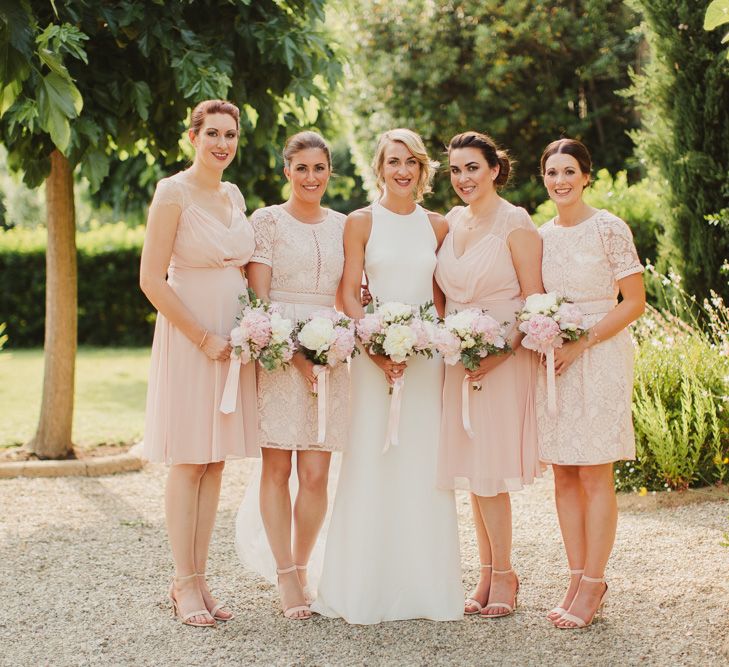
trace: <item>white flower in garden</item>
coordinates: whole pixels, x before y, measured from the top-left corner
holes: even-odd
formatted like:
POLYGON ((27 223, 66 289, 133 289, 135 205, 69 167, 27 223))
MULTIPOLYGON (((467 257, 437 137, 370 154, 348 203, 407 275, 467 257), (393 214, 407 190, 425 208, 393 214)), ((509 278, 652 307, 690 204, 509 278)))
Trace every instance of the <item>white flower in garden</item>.
POLYGON ((298 335, 298 339, 301 344, 308 349, 320 353, 328 349, 334 336, 334 324, 330 319, 323 317, 317 317, 312 319, 304 325, 298 335))
POLYGON ((281 343, 291 336, 293 330, 293 326, 291 320, 284 318, 277 312, 273 312, 270 317, 271 333, 271 344, 281 343))
POLYGON ((397 324, 393 324, 388 327, 383 344, 384 351, 394 362, 403 362, 412 352, 414 347, 417 342, 417 336, 411 328, 405 325, 397 324))

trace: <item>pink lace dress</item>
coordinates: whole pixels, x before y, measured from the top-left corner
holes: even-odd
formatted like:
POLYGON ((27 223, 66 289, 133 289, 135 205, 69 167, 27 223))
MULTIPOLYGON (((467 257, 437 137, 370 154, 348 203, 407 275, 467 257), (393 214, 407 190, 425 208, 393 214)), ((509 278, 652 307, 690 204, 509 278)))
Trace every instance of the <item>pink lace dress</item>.
MULTIPOLYGON (((325 219, 317 224, 304 223, 291 216, 281 205, 275 205, 258 210, 250 217, 255 231, 256 247, 251 261, 265 264, 272 267, 271 300, 282 308, 283 315, 296 321, 304 319, 317 310, 334 306, 336 293, 341 277, 344 263, 343 244, 344 215, 330 209, 325 219)), ((258 369, 259 446, 291 450, 310 450, 330 451, 343 449, 347 435, 349 396, 349 381, 346 363, 332 368, 329 375, 326 438, 324 444, 317 444, 318 411, 316 399, 302 375, 293 367, 272 372, 258 369)))
MULTIPOLYGON (((252 363, 241 368, 237 409, 231 414, 220 413, 219 408, 230 362, 211 361, 200 348, 162 315, 158 313, 153 341, 147 397, 144 454, 148 460, 170 464, 200 464, 224 460, 228 457, 258 456, 255 370, 252 363)), ((166 281, 202 326, 215 333, 227 336, 235 324, 239 296, 248 287, 241 268, 249 261, 254 249, 253 230, 245 215, 245 202, 238 188, 232 183, 222 183, 231 203, 231 220, 220 220, 196 203, 191 189, 178 174, 159 181, 152 204, 176 204, 181 211, 166 281)))
MULTIPOLYGON (((516 352, 483 378, 481 391, 469 390, 470 419, 474 437, 470 438, 463 427, 462 408, 462 387, 465 371, 462 365, 446 366, 440 444, 438 454, 438 485, 442 488, 464 488, 480 496, 491 496, 520 489, 541 474, 538 458, 535 407, 536 355, 519 346, 516 352)), ((480 239, 460 256, 456 256, 453 244, 453 231, 460 223, 463 209, 456 211, 451 220, 451 229, 440 249, 435 277, 446 296, 446 313, 473 308, 486 309, 498 322, 508 322, 510 333, 515 325, 515 315, 522 307, 521 289, 507 241, 510 234, 517 229, 536 229, 526 210, 503 201, 499 217, 491 232, 480 239)))
MULTIPOLYGON (((614 336, 593 346, 581 354, 564 373, 556 378, 557 415, 550 415, 547 408, 546 371, 541 368, 537 384, 537 414, 540 443, 540 457, 546 463, 566 465, 593 465, 636 457, 631 407, 633 386, 633 346, 629 331, 625 329, 614 336)), ((542 269, 545 290, 556 292, 581 306, 587 327, 591 327, 602 319, 617 303, 619 279, 644 271, 637 254, 630 229, 625 222, 607 211, 601 210, 575 227, 559 227, 552 219, 539 229, 544 243, 542 269)))

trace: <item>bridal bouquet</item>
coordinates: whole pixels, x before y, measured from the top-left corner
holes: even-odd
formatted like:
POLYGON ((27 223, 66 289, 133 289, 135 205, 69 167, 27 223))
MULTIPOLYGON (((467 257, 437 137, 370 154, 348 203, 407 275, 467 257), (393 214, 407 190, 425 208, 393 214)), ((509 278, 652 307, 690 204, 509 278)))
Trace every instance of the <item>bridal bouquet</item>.
MULTIPOLYGON (((356 325, 357 338, 370 355, 383 355, 397 363, 401 363, 417 353, 432 358, 434 349, 434 341, 436 330, 436 318, 433 312, 433 301, 420 306, 416 306, 395 302, 377 303, 373 311, 365 315, 356 325)), ((391 399, 384 453, 392 445, 398 445, 398 430, 402 391, 404 386, 404 376, 397 379, 390 388, 391 399)))
POLYGON ((517 316, 520 322, 519 329, 525 336, 520 344, 524 347, 546 355, 548 408, 553 415, 556 411, 556 395, 554 361, 554 350, 561 347, 564 340, 575 341, 585 333, 582 310, 575 304, 554 292, 544 294, 532 294, 526 300, 523 308, 517 316))
POLYGON ((236 318, 237 326, 230 331, 230 338, 232 349, 230 366, 220 406, 221 413, 229 414, 235 410, 240 369, 241 365, 258 360, 266 370, 271 371, 284 367, 289 363, 295 350, 295 344, 293 338, 293 325, 290 319, 283 318, 275 304, 263 302, 249 289, 247 295, 240 295, 241 310, 236 318))
POLYGON ((314 373, 316 377, 314 393, 317 398, 318 420, 318 443, 324 443, 326 436, 327 381, 330 367, 349 360, 358 351, 355 345, 355 332, 354 321, 332 309, 316 311, 307 319, 299 322, 295 329, 295 335, 298 345, 298 349, 306 358, 314 363, 314 373))
MULTIPOLYGON (((476 308, 470 308, 447 315, 436 332, 435 347, 443 357, 446 364, 451 365, 461 362, 467 370, 474 371, 479 368, 481 360, 489 355, 502 354, 509 351, 510 347, 505 339, 506 327, 498 322, 484 310, 476 308)), ((471 439, 474 435, 470 424, 469 395, 469 378, 465 376, 462 385, 462 420, 464 429, 471 439)), ((477 382, 471 384, 476 391, 481 391, 481 384, 477 382)))

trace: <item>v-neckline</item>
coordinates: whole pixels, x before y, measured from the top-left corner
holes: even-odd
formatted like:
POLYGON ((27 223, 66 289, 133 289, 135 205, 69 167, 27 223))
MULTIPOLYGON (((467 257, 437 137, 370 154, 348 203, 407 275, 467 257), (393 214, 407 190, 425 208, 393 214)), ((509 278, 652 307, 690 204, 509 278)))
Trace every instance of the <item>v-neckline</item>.
MULTIPOLYGON (((459 214, 454 227, 450 235, 451 237, 451 249, 454 260, 459 261, 464 258, 467 254, 477 246, 485 239, 492 236, 496 238, 493 232, 495 221, 492 225, 491 229, 465 249, 460 255, 456 255, 455 242, 455 233, 458 227, 462 224, 462 219, 466 208, 465 206, 459 214)), ((499 208, 502 206, 499 203, 499 208)))
MULTIPOLYGON (((235 221, 235 211, 236 207, 232 197, 231 196, 227 185, 224 184, 227 182, 221 181, 221 185, 224 191, 224 195, 230 205, 229 218, 229 224, 226 225, 221 219, 214 215, 205 207, 196 202, 191 198, 191 204, 206 215, 206 216, 214 221, 227 230, 231 230, 235 221)), ((183 186, 185 185, 183 181, 183 186)))

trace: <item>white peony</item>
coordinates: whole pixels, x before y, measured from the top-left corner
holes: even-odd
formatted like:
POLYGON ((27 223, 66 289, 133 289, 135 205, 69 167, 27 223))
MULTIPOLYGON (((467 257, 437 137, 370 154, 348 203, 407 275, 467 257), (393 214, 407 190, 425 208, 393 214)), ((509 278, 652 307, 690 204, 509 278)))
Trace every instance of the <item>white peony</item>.
POLYGON ((398 324, 388 326, 385 338, 383 342, 383 347, 386 354, 395 362, 403 362, 412 353, 418 338, 409 326, 398 324))
POLYGON ((277 311, 270 314, 271 336, 271 344, 281 343, 290 337, 293 330, 293 326, 291 320, 284 318, 277 311))
POLYGON ((398 319, 406 318, 412 315, 413 311, 412 306, 397 302, 387 302, 380 306, 377 311, 383 321, 388 322, 392 322, 398 319))
POLYGON ((556 312, 557 308, 558 295, 554 291, 546 294, 533 294, 527 297, 525 302, 524 309, 530 313, 541 313, 546 314, 550 312, 556 312))
POLYGON ((473 309, 468 309, 446 316, 445 321, 445 327, 456 333, 462 338, 466 336, 472 332, 473 323, 479 313, 473 309))
POLYGON ((298 335, 298 340, 304 347, 317 353, 325 352, 330 346, 334 338, 334 325, 330 318, 319 317, 315 317, 304 325, 298 335))

